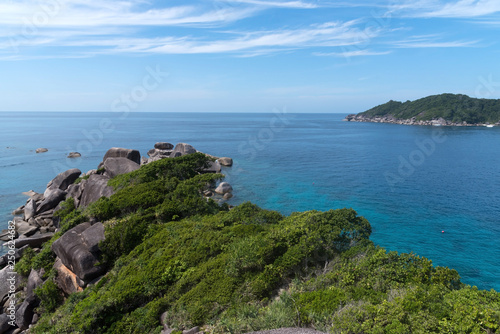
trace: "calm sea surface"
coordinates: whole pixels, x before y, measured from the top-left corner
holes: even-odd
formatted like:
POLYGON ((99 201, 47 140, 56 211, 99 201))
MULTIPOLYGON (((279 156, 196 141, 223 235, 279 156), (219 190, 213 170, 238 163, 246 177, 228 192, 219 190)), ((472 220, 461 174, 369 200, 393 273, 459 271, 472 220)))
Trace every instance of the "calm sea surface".
POLYGON ((350 206, 369 220, 373 228, 372 241, 391 250, 416 253, 432 259, 434 264, 457 269, 464 282, 485 289, 500 290, 500 128, 418 127, 384 124, 342 122, 343 114, 285 114, 131 113, 127 115, 114 113, 0 113, 0 228, 6 228, 12 210, 25 203, 26 197, 20 193, 31 189, 42 193, 50 180, 60 171, 76 167, 84 171, 95 168, 109 147, 137 148, 143 156, 158 141, 191 143, 198 150, 215 155, 233 157, 235 166, 223 170, 234 189, 233 205, 248 200, 266 208, 288 214, 294 211, 332 209, 350 206), (79 151, 84 157, 73 160, 65 158, 70 151, 79 151), (40 147, 49 148, 47 153, 35 154, 34 150, 40 147))

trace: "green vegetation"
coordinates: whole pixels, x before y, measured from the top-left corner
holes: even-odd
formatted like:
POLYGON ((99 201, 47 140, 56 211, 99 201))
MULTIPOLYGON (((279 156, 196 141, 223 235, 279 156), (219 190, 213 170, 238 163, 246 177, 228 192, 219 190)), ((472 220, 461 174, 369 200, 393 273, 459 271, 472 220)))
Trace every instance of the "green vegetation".
POLYGON ((418 120, 431 120, 441 118, 454 123, 460 123, 465 122, 469 124, 492 123, 500 122, 500 100, 494 99, 481 99, 471 98, 465 95, 444 94, 427 97, 413 101, 400 102, 392 100, 386 103, 359 114, 370 117, 381 116, 392 116, 398 119, 409 119, 414 117, 418 120))
MULTIPOLYGON (((138 171, 115 178, 109 183, 118 190, 111 198, 98 201, 82 211, 72 208, 69 200, 59 214, 63 230, 92 217, 102 220, 106 228, 106 239, 100 246, 109 271, 98 283, 67 297, 63 303, 50 278, 36 293, 42 298, 41 306, 46 311, 29 333, 161 333, 160 315, 166 312, 165 320, 170 327, 180 330, 199 325, 208 333, 236 333, 282 327, 307 326, 334 333, 500 333, 500 293, 481 291, 462 284, 456 271, 432 265, 430 260, 411 254, 399 254, 374 246, 369 239, 371 228, 369 223, 352 209, 295 213, 286 217, 277 212, 264 210, 250 203, 244 203, 230 210, 202 197, 202 192, 219 179, 221 175, 197 173, 207 164, 208 159, 199 153, 178 158, 161 160, 141 167, 138 171)), ((19 266, 26 272, 28 263, 46 267, 47 255, 32 255, 19 266)))

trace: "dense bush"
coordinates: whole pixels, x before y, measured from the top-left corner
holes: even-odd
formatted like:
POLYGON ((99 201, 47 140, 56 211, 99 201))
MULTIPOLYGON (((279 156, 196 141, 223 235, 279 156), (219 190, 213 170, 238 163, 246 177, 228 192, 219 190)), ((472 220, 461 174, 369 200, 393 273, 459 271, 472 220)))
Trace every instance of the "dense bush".
MULTIPOLYGON (((197 173, 209 163, 203 155, 196 154, 180 158, 163 160, 141 167, 138 171, 115 178, 111 182, 118 192, 110 198, 99 200, 83 212, 66 210, 62 216, 62 223, 66 228, 86 217, 95 217, 104 222, 106 239, 99 245, 110 270, 97 284, 71 296, 52 313, 46 312, 30 333, 161 333, 160 315, 166 312, 165 320, 170 327, 181 330, 201 324, 206 332, 235 333, 282 327, 307 326, 334 333, 500 333, 500 295, 496 292, 480 291, 462 284, 456 271, 432 265, 430 260, 411 254, 399 254, 374 246, 369 239, 371 228, 369 223, 352 209, 295 213, 286 217, 276 212, 264 210, 250 203, 244 203, 230 210, 202 197, 201 193, 218 179, 219 175, 197 173)), ((29 257, 20 267, 26 272, 29 264, 47 267, 50 252, 45 248, 39 255, 29 257)), ((46 310, 53 310, 59 302, 52 286, 48 285, 41 294, 46 310)))

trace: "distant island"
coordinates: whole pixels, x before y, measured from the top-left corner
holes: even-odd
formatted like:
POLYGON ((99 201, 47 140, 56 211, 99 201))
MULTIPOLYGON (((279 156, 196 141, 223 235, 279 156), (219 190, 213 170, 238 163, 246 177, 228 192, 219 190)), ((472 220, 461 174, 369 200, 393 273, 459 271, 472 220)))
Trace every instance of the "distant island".
POLYGON ((347 116, 344 121, 388 123, 411 125, 459 126, 487 126, 500 125, 500 99, 479 99, 460 94, 439 94, 412 101, 401 102, 392 100, 384 104, 375 107, 359 114, 351 114, 347 116))

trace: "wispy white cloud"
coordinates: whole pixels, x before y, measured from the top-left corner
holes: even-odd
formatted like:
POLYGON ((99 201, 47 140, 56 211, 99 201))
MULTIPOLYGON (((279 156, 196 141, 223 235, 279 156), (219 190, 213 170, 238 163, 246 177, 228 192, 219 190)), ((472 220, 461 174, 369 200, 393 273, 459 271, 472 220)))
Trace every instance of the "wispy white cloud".
POLYGON ((302 1, 274 1, 252 0, 225 0, 229 3, 242 3, 262 6, 267 7, 293 8, 307 9, 310 8, 318 8, 318 4, 311 3, 302 1))
POLYGON ((453 1, 431 0, 411 0, 392 6, 393 11, 401 11, 408 16, 434 18, 478 18, 492 15, 500 13, 500 1, 496 0, 467 0, 453 1))
POLYGON ((65 0, 31 1, 22 0, 0 5, 0 26, 17 26, 30 25, 46 27, 89 27, 112 26, 171 26, 220 24, 240 20, 253 15, 258 10, 249 6, 222 6, 218 7, 212 6, 206 7, 190 5, 161 8, 142 9, 142 1, 136 0, 128 2, 114 2, 91 0, 86 2, 75 0, 65 0))
POLYGON ((476 47, 480 47, 480 41, 478 40, 467 41, 461 40, 455 40, 451 41, 447 40, 443 40, 442 36, 438 34, 433 34, 431 35, 411 36, 404 40, 392 42, 392 45, 397 48, 445 48, 476 47))
MULTIPOLYGON (((371 37, 376 37, 378 33, 371 29, 367 33, 359 21, 349 21, 347 22, 330 22, 319 24, 314 24, 303 28, 245 32, 235 31, 218 32, 209 37, 191 36, 140 37, 133 34, 129 37, 124 34, 115 34, 113 27, 104 29, 102 35, 90 33, 86 34, 84 30, 73 31, 52 29, 40 31, 36 36, 15 40, 18 47, 34 45, 50 47, 65 48, 72 50, 77 55, 81 55, 82 50, 96 54, 136 53, 149 54, 204 54, 231 53, 241 56, 254 56, 314 47, 333 47, 355 45, 364 41, 364 37, 369 33, 371 37)), ((0 44, 0 50, 9 47, 11 43, 6 42, 0 44)))
POLYGON ((316 52, 312 54, 316 56, 335 57, 344 57, 346 58, 364 56, 375 56, 386 55, 392 53, 392 51, 381 51, 363 50, 359 50, 347 51, 347 50, 343 52, 316 52))

